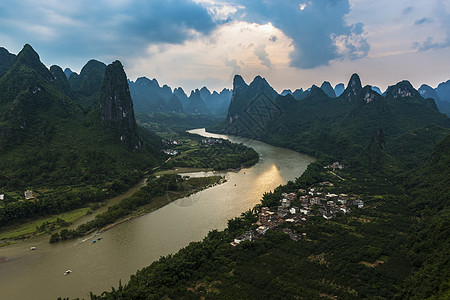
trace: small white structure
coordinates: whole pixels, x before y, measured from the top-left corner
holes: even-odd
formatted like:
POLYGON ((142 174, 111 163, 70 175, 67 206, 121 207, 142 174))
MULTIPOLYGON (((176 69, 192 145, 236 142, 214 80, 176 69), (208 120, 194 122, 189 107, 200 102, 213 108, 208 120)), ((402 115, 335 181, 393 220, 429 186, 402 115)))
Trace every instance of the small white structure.
POLYGON ((300 213, 300 209, 299 208, 294 206, 295 207, 290 208, 290 210, 289 210, 291 214, 295 214, 300 213))
POLYGON ((29 199, 33 198, 33 192, 31 190, 27 190, 24 192, 25 198, 25 199, 29 199))
POLYGON ((256 231, 258 234, 262 234, 264 235, 269 229, 269 227, 267 226, 259 226, 256 230, 256 231))
POLYGON ((4 200, 4 194, 0 194, 0 200, 4 200))
POLYGON ((353 202, 355 206, 356 204, 358 208, 363 208, 364 204, 365 203, 361 200, 356 200, 353 202))

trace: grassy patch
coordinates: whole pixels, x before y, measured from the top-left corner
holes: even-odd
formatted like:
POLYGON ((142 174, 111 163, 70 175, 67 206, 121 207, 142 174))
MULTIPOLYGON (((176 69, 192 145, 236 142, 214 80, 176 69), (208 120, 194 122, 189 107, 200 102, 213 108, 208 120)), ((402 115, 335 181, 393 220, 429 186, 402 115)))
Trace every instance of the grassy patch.
POLYGON ((40 227, 43 223, 48 222, 48 223, 55 222, 57 218, 63 219, 65 221, 70 223, 78 219, 86 214, 91 208, 81 208, 78 209, 50 217, 26 223, 18 228, 6 231, 0 234, 0 240, 5 239, 15 239, 23 237, 27 237, 35 234, 37 231, 36 227, 40 227))
POLYGON ((204 172, 213 171, 213 169, 211 168, 199 168, 179 167, 178 169, 159 171, 153 174, 156 176, 172 174, 190 173, 197 172, 204 172))

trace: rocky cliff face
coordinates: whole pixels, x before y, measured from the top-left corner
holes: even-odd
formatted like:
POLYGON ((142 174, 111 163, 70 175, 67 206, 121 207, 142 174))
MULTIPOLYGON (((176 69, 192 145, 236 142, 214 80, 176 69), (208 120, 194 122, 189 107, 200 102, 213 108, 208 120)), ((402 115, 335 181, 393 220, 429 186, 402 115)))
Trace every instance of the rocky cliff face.
POLYGON ((139 149, 141 146, 141 142, 137 133, 137 127, 135 119, 132 100, 130 94, 127 78, 122 65, 119 61, 116 61, 106 67, 100 100, 101 114, 101 121, 107 126, 115 129, 121 142, 134 149, 139 149))
POLYGON ((355 101, 358 97, 359 94, 362 89, 362 86, 361 81, 359 76, 355 72, 351 77, 347 86, 347 87, 342 94, 341 97, 343 97, 349 101, 355 101))

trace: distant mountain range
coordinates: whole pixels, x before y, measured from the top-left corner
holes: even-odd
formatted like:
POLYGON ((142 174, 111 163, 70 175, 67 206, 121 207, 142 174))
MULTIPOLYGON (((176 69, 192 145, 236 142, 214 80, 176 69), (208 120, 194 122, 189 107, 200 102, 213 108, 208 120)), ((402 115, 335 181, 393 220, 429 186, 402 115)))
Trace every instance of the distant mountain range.
POLYGON ((221 124, 208 129, 215 132, 234 134, 264 141, 273 144, 289 148, 318 157, 325 153, 332 154, 337 158, 343 157, 345 153, 362 153, 368 149, 374 134, 379 135, 378 139, 385 155, 396 157, 404 157, 403 163, 412 163, 425 158, 430 152, 432 146, 449 132, 450 118, 439 112, 433 99, 426 99, 406 80, 391 86, 381 95, 379 89, 368 85, 363 88, 358 74, 354 74, 350 79, 344 91, 339 92, 343 85, 338 85, 334 91, 326 81, 321 88, 314 86, 305 91, 296 91, 297 95, 288 91, 283 91, 282 95, 278 95, 264 78, 257 76, 248 86, 240 75, 235 76, 233 83, 233 93, 226 119, 221 124))
POLYGON ((231 91, 225 88, 219 93, 215 91, 212 94, 207 87, 191 91, 189 98, 181 87, 172 90, 168 85, 160 86, 156 79, 151 80, 145 77, 140 77, 134 82, 129 80, 130 91, 136 110, 149 113, 154 112, 171 112, 193 114, 205 114, 222 115, 226 114, 231 98, 231 91))
POLYGON ((439 110, 444 113, 450 116, 450 80, 441 83, 434 89, 428 85, 424 84, 418 90, 422 97, 426 98, 430 98, 434 99, 439 110))

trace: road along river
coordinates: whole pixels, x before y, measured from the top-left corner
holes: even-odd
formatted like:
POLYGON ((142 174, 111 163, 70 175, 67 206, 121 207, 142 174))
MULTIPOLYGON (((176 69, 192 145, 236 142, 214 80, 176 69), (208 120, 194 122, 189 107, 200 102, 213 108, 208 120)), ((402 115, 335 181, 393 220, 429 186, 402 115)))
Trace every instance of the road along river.
POLYGON ((203 239, 210 230, 225 228, 228 220, 237 216, 257 204, 264 193, 300 176, 313 158, 293 151, 268 145, 257 141, 231 136, 207 133, 203 128, 189 131, 206 137, 224 138, 236 143, 242 143, 256 150, 260 155, 260 161, 252 167, 235 172, 218 173, 226 177, 227 182, 202 191, 188 197, 179 199, 153 212, 119 225, 101 234, 102 240, 95 243, 91 242, 99 236, 89 237, 53 244, 48 243, 48 235, 0 248, 0 299, 55 299, 59 297, 72 297, 89 298, 89 291, 100 293, 118 285, 119 280, 126 284, 130 275, 161 257, 177 251, 191 242, 203 239), (71 274, 63 275, 67 269, 73 270, 71 274), (29 250, 31 246, 36 246, 36 251, 29 250))

